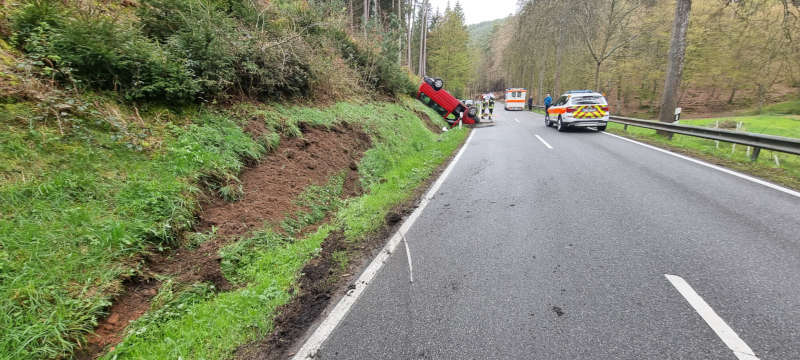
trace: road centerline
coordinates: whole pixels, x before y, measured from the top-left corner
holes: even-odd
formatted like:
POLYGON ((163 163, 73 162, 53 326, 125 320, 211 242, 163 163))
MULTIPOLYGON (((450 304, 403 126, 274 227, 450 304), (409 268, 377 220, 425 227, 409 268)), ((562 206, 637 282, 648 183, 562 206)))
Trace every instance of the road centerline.
POLYGON ((682 277, 674 275, 664 274, 667 279, 687 301, 708 325, 736 356, 739 360, 758 360, 753 351, 738 335, 710 306, 682 277))
POLYGON ((540 136, 538 134, 534 134, 535 137, 543 144, 549 149, 553 149, 553 147, 540 136))

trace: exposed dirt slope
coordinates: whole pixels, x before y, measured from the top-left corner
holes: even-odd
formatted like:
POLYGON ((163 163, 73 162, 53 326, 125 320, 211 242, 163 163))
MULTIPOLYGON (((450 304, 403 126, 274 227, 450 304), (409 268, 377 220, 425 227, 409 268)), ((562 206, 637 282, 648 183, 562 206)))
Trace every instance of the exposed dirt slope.
MULTIPOLYGON (((364 153, 370 146, 369 137, 359 129, 354 129, 345 123, 329 130, 305 127, 301 138, 286 138, 282 140, 278 149, 241 174, 240 178, 244 194, 237 202, 228 202, 216 197, 202 204, 197 231, 210 231, 213 225, 216 229, 216 236, 195 248, 182 248, 161 252, 153 252, 142 259, 143 265, 142 276, 130 279, 126 284, 126 291, 115 299, 108 316, 99 323, 93 336, 89 336, 89 344, 79 358, 97 358, 109 346, 118 343, 123 338, 125 326, 148 311, 150 300, 155 296, 160 285, 155 279, 156 275, 168 275, 181 283, 210 282, 220 291, 227 291, 233 287, 221 273, 219 250, 244 235, 269 223, 278 223, 289 214, 302 209, 293 200, 311 185, 322 185, 331 177, 343 171, 347 172, 343 195, 348 197, 360 194, 357 165, 364 153)), ((260 129, 257 125, 251 124, 246 129, 257 136, 260 129)))
POLYGON ((419 200, 451 161, 445 161, 423 184, 418 187, 411 198, 396 206, 386 215, 384 226, 364 240, 357 242, 347 242, 341 232, 332 232, 323 243, 321 253, 303 267, 298 288, 293 289, 295 295, 292 301, 281 307, 279 314, 274 320, 275 326, 272 332, 262 339, 242 346, 237 350, 234 358, 240 360, 273 360, 286 359, 294 355, 291 351, 300 344, 309 329, 318 321, 325 310, 352 288, 352 284, 361 272, 383 247, 388 239, 402 223, 403 218, 411 214, 418 205, 419 200), (346 268, 339 268, 332 254, 346 251, 350 260, 346 268))

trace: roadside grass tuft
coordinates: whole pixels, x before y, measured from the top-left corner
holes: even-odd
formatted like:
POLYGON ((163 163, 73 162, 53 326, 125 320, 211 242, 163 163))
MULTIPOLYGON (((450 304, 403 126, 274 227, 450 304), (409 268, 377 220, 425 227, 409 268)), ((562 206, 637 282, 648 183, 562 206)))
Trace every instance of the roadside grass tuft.
POLYGON ((778 103, 766 106, 764 106, 762 110, 762 114, 793 115, 800 115, 800 99, 794 100, 778 103))

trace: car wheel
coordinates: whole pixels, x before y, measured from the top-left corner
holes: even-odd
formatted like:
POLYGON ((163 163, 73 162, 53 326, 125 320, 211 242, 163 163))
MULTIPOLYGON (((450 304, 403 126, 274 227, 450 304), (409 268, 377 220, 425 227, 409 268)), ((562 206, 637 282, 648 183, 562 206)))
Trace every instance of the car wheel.
POLYGON ((559 116, 557 123, 557 130, 560 132, 564 132, 566 129, 567 128, 563 125, 561 117, 559 116))
POLYGON ((434 82, 433 86, 434 90, 438 91, 442 89, 443 87, 443 80, 440 78, 436 78, 435 80, 434 78, 434 82))
POLYGON ((597 128, 597 131, 605 131, 607 127, 606 125, 602 126, 598 126, 597 128))

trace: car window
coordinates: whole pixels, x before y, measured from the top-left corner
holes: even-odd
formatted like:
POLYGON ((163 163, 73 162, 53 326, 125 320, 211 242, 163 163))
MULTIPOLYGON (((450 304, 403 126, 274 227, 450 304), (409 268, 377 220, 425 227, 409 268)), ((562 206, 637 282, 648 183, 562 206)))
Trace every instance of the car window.
POLYGON ((438 104, 425 94, 421 92, 420 96, 420 100, 427 105, 433 109, 442 116, 448 115, 448 111, 438 104))
POLYGON ((606 104, 605 98, 603 96, 595 95, 589 96, 577 96, 572 98, 572 104, 577 105, 602 105, 606 104))
POLYGON ((422 102, 427 105, 430 106, 432 99, 425 94, 423 93, 421 93, 419 97, 422 102))
POLYGON ((569 98, 565 95, 560 98, 559 99, 556 103, 555 106, 560 106, 566 104, 566 103, 569 98))

